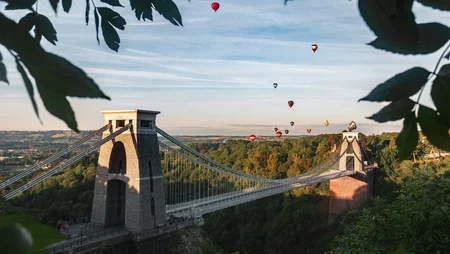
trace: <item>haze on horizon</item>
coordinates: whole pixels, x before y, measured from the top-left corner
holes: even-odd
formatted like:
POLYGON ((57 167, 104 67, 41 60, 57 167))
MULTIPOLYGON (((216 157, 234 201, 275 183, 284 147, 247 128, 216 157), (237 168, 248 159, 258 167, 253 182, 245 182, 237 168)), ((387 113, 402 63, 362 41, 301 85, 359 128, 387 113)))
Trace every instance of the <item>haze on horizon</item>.
MULTIPOLYGON (((112 101, 69 98, 81 130, 97 129, 104 123, 100 111, 126 109, 145 109, 161 111, 157 119, 158 126, 174 135, 249 135, 272 135, 274 127, 289 129, 291 135, 306 135, 306 128, 313 128, 312 134, 340 132, 353 120, 357 122, 359 131, 368 134, 401 130, 401 121, 380 125, 365 118, 380 110, 385 103, 356 102, 378 84, 414 66, 420 66, 432 70, 441 51, 425 56, 401 56, 378 50, 365 44, 376 38, 359 15, 356 1, 331 1, 295 0, 284 6, 282 0, 234 0, 222 1, 216 14, 210 7, 211 1, 197 0, 189 1, 175 1, 182 15, 184 27, 175 27, 154 11, 154 21, 137 21, 127 1, 122 0, 123 8, 115 8, 127 21, 125 31, 118 31, 122 41, 118 53, 111 51, 100 36, 100 47, 95 38, 94 18, 91 12, 89 27, 84 24, 84 3, 74 3, 70 14, 64 13, 60 5, 57 18, 46 1, 39 5, 39 12, 50 18, 58 33, 58 43, 55 47, 43 39, 42 44, 46 50, 65 57, 88 73, 112 101), (310 50, 313 43, 319 46, 315 54, 310 50), (289 109, 287 100, 293 100, 296 104, 289 109), (330 121, 329 127, 322 126, 325 119, 330 121), (277 90, 271 85, 275 82, 279 84, 277 90), (289 126, 290 121, 296 122, 294 127, 289 126)), ((16 70, 12 57, 1 47, 11 85, 0 84, 0 130, 45 130, 68 129, 64 122, 47 113, 39 97, 35 94, 43 126, 35 115, 21 78, 16 70)), ((450 21, 443 18, 445 14, 414 2, 414 10, 418 23, 438 21, 450 26, 450 21)), ((5 15, 18 21, 26 11, 4 11, 5 15)), ((431 105, 428 86, 422 98, 424 104, 431 105)), ((97 6, 108 6, 97 1, 97 6)), ((0 8, 4 9, 5 4, 0 3, 0 8)))

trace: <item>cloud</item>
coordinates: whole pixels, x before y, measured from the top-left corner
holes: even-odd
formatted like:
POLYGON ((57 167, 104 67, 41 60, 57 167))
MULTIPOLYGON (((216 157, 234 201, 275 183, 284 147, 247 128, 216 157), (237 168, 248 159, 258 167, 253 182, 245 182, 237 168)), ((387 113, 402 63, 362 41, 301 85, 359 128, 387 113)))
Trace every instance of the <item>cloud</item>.
MULTIPOLYGON (((402 123, 388 124, 367 123, 365 117, 379 110, 384 103, 357 103, 358 99, 365 95, 378 84, 398 73, 414 66, 433 67, 440 52, 425 56, 400 56, 377 50, 365 45, 375 37, 358 14, 356 1, 331 1, 295 0, 285 7, 280 0, 231 0, 224 2, 217 14, 211 10, 209 1, 197 0, 190 2, 178 0, 177 4, 183 16, 185 27, 175 27, 159 15, 155 15, 153 22, 137 21, 127 2, 123 1, 125 8, 114 8, 127 19, 126 31, 119 31, 121 38, 121 46, 118 54, 109 50, 102 39, 97 46, 92 12, 89 27, 84 24, 85 3, 75 4, 69 15, 60 10, 57 18, 48 3, 39 6, 39 12, 48 15, 58 32, 59 43, 56 47, 43 40, 44 49, 65 57, 88 73, 112 99, 113 101, 70 99, 82 129, 95 129, 102 124, 102 117, 97 111, 111 109, 139 108, 161 110, 162 114, 158 116, 158 125, 175 133, 247 134, 250 129, 256 132, 271 134, 271 123, 288 123, 292 120, 296 122, 295 127, 313 126, 316 133, 342 130, 351 119, 365 124, 358 125, 367 132, 393 129, 398 130, 402 123), (319 50, 314 54, 310 47, 313 42, 319 44, 319 50), (295 106, 290 110, 285 102, 291 99, 295 100, 295 106), (321 123, 327 118, 333 125, 326 129, 321 123), (276 90, 271 86, 274 81, 280 84, 276 90)), ((14 106, 14 115, 0 110, 0 119, 14 119, 7 123, 1 122, 0 128, 63 129, 66 125, 46 112, 39 98, 37 99, 45 126, 41 126, 35 117, 20 76, 15 69, 13 59, 1 49, 7 65, 8 77, 12 82, 11 86, 0 86, 0 107, 7 108, 14 106), (20 121, 13 116, 19 114, 30 121, 20 121)), ((431 22, 436 17, 444 18, 443 14, 414 4, 419 22, 431 22)), ((26 11, 7 11, 6 15, 17 20, 27 13, 26 11)), ((424 97, 424 104, 431 103, 431 99, 424 97)))

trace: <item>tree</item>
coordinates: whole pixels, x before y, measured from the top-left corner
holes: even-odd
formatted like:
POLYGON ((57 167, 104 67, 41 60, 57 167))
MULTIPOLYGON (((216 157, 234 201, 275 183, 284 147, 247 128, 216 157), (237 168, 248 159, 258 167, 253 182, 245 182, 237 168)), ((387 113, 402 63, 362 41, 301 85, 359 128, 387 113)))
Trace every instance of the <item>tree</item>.
MULTIPOLYGON (((56 32, 49 19, 32 8, 39 0, 0 0, 7 3, 6 10, 27 9, 32 11, 21 19, 18 24, 0 13, 0 42, 16 59, 17 69, 22 76, 36 113, 39 118, 38 110, 34 98, 34 89, 25 69, 34 77, 36 86, 47 110, 55 116, 66 122, 69 128, 78 131, 74 114, 66 98, 68 96, 110 99, 85 72, 64 59, 42 49, 39 43, 42 37, 55 45, 57 40, 56 32), (35 39, 28 33, 34 26, 35 39)), ((415 150, 418 143, 418 124, 431 144, 443 150, 450 151, 450 64, 441 65, 442 58, 450 59, 450 43, 444 50, 432 72, 422 67, 415 67, 398 74, 376 87, 366 96, 358 101, 391 102, 378 112, 368 118, 380 123, 403 119, 403 127, 396 141, 401 159, 408 157, 415 150), (432 83, 431 94, 436 110, 420 104, 420 99, 426 83, 432 83), (415 102, 410 97, 418 93, 418 98, 415 102)), ((440 23, 429 23, 417 24, 412 9, 414 2, 442 11, 450 11, 450 5, 440 0, 358 0, 359 13, 378 38, 367 44, 375 48, 402 55, 422 55, 436 52, 450 40, 450 28, 440 23)), ((106 44, 111 50, 118 51, 121 40, 116 30, 125 30, 126 21, 118 13, 106 7, 97 7, 93 1, 86 0, 86 23, 88 25, 92 2, 98 41, 99 25, 106 44)), ((131 8, 135 13, 138 20, 153 19, 153 10, 157 11, 172 24, 182 26, 182 17, 173 0, 130 0, 131 8)), ((72 0, 49 0, 56 14, 60 1, 65 12, 69 12, 72 5, 72 0)), ((0 81, 8 83, 5 66, 0 55, 0 81)), ((123 7, 119 0, 100 0, 100 2, 116 7, 123 7)), ((292 0, 284 0, 285 4, 292 0)))

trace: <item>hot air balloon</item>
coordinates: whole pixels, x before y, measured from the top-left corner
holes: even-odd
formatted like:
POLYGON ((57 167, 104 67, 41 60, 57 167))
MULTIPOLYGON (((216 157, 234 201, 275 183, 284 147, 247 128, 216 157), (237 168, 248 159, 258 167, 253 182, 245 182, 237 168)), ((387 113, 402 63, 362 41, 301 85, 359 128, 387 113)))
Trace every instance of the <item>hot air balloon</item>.
POLYGON ((293 120, 292 122, 291 120, 290 125, 293 126, 294 124, 293 120))
POLYGON ((307 133, 310 133, 311 131, 312 130, 308 128, 307 131, 307 133))
POLYGON ((273 83, 273 87, 276 88, 277 88, 278 84, 277 83, 273 83))
POLYGON ((281 138, 282 134, 279 130, 277 133, 276 131, 276 136, 279 138, 281 138))
POLYGON ((290 100, 289 102, 288 100, 288 104, 291 109, 294 104, 294 101, 290 100))
POLYGON ((357 129, 356 123, 353 121, 351 121, 348 126, 348 127, 349 132, 353 132, 352 131, 357 129))
POLYGON ((286 136, 289 132, 289 130, 285 130, 285 131, 286 136))
POLYGON ((326 126, 330 125, 329 124, 328 120, 325 120, 324 125, 326 126))
POLYGON ((263 138, 263 140, 266 140, 266 138, 263 138))
POLYGON ((220 4, 217 2, 213 2, 211 5, 211 7, 215 12, 220 8, 220 4))
POLYGON ((314 44, 313 43, 311 47, 314 53, 318 48, 318 45, 314 44))
POLYGON ((253 134, 250 135, 250 140, 253 141, 256 139, 256 136, 253 134))
POLYGON ((278 130, 277 126, 276 128, 275 126, 274 131, 277 132, 278 130))

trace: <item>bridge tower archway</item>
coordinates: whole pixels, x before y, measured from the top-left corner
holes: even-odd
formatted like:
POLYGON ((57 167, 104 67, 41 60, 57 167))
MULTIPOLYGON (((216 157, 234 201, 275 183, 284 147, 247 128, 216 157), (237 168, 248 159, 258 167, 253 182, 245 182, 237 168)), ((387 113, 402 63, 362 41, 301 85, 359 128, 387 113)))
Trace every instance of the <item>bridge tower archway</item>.
POLYGON ((123 180, 114 179, 107 182, 106 207, 105 222, 105 226, 114 226, 118 225, 125 224, 126 190, 126 184, 123 180))
POLYGON ((100 149, 95 184, 91 222, 109 226, 123 224, 127 230, 136 233, 156 229, 159 224, 163 224, 166 220, 165 203, 165 198, 158 139, 156 129, 156 115, 161 112, 135 109, 137 110, 105 111, 101 112, 104 116, 106 124, 111 123, 111 128, 103 132, 103 139, 127 124, 131 123, 132 127, 119 135, 109 142, 102 145, 100 149))
POLYGON ((346 153, 340 158, 339 169, 341 171, 349 171, 364 172, 364 159, 362 156, 362 152, 359 141, 359 132, 343 132, 343 141, 341 147, 340 154, 346 153), (349 149, 348 146, 352 146, 349 149))

